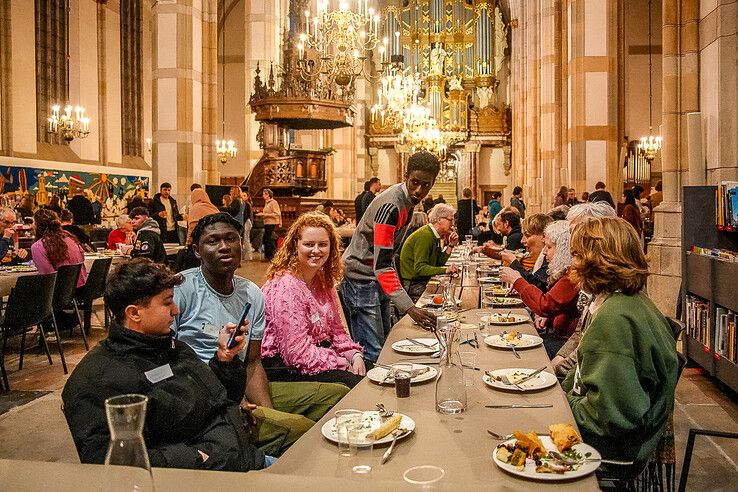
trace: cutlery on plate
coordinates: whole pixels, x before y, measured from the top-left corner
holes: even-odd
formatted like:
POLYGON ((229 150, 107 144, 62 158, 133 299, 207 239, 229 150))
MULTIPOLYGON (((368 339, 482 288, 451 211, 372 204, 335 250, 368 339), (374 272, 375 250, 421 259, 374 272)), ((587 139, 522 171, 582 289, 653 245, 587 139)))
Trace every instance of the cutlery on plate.
POLYGON ((375 405, 379 412, 380 417, 384 418, 388 418, 392 416, 395 412, 391 410, 387 410, 382 403, 378 403, 375 405))
POLYGON ((401 433, 400 429, 398 429, 393 432, 393 439, 390 446, 387 450, 382 457, 381 464, 385 464, 390 458, 393 452, 398 438, 401 433))
MULTIPOLYGON (((514 438, 514 434, 509 434, 505 436, 503 436, 493 431, 488 429, 487 431, 494 439, 501 440, 508 440, 514 438)), ((544 436, 549 435, 548 431, 544 432, 536 432, 534 433, 540 436, 544 436)))
POLYGON ((485 408, 502 409, 530 408, 550 408, 554 406, 551 404, 501 404, 497 405, 485 405, 485 408))
POLYGON ((437 344, 430 345, 411 338, 406 338, 405 340, 417 345, 425 347, 425 348, 434 349, 437 344))
POLYGON ((497 381, 499 376, 499 381, 500 379, 502 383, 513 386, 522 391, 525 391, 522 387, 515 383, 510 382, 509 378, 506 375, 498 376, 496 376, 489 371, 485 371, 485 375, 489 376, 488 377, 494 381, 497 381))
POLYGON ((561 463, 567 465, 575 465, 580 464, 586 462, 599 462, 603 460, 600 458, 587 458, 577 459, 571 458, 560 453, 556 451, 549 451, 548 456, 561 463))
POLYGON ((529 380, 533 378, 546 369, 547 366, 543 366, 537 370, 518 381, 518 385, 529 380))
POLYGON ((510 345, 511 348, 514 355, 517 359, 521 359, 521 357, 517 351, 515 347, 515 345, 510 345))

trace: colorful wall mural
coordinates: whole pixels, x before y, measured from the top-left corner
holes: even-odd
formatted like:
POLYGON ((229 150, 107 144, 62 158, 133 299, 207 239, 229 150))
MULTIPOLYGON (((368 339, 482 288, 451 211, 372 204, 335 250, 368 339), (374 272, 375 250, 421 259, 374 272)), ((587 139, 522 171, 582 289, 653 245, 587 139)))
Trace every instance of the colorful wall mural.
POLYGON ((142 176, 74 171, 53 170, 3 165, 0 168, 0 189, 2 193, 0 201, 4 205, 11 205, 27 192, 34 196, 36 203, 40 206, 48 203, 52 195, 58 195, 65 203, 67 198, 73 196, 77 189, 82 188, 90 200, 102 202, 103 208, 103 216, 116 216, 120 214, 125 206, 125 201, 135 193, 148 193, 150 178, 146 176, 142 176))

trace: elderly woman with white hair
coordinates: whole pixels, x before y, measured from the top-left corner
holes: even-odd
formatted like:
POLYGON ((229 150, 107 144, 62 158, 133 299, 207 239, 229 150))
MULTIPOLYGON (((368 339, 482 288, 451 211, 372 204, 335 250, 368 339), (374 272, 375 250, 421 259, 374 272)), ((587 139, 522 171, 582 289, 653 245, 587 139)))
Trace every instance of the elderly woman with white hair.
POLYGON ((599 201, 597 202, 587 202, 578 204, 571 207, 566 215, 566 219, 569 223, 569 228, 571 229, 579 223, 593 218, 612 217, 617 217, 616 210, 605 201, 599 201))
POLYGON ((400 255, 399 271, 403 286, 413 301, 417 301, 425 290, 428 281, 432 276, 445 273, 452 273, 456 271, 456 266, 445 266, 452 249, 458 243, 459 238, 454 226, 455 221, 454 217, 455 211, 452 206, 441 203, 433 207, 428 214, 429 224, 420 228, 409 236, 403 244, 400 255))
POLYGON ((556 221, 546 227, 544 241, 544 253, 548 262, 549 288, 545 293, 525 280, 518 271, 503 266, 500 272, 501 280, 512 284, 514 289, 520 294, 522 301, 539 317, 547 319, 544 327, 536 326, 540 329, 545 328, 544 345, 550 358, 553 357, 575 330, 580 314, 577 304, 580 288, 570 280, 568 272, 572 259, 569 248, 570 231, 568 221, 556 221))
POLYGON ((128 214, 121 214, 116 220, 116 224, 117 228, 111 231, 108 236, 107 245, 108 249, 113 250, 117 249, 117 244, 132 245, 136 234, 133 231, 133 224, 128 214))

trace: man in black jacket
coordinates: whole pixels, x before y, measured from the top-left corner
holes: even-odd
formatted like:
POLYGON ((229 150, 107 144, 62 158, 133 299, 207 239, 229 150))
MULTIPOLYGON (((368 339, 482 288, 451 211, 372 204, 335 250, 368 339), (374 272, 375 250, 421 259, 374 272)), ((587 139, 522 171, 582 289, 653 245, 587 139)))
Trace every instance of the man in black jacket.
MULTIPOLYGON (((218 339, 218 350, 208 364, 202 363, 188 345, 174 339, 170 327, 179 310, 173 301, 173 287, 181 282, 180 277, 174 275, 165 267, 144 259, 134 259, 121 265, 115 270, 106 286, 105 301, 115 318, 107 338, 85 355, 68 380, 62 393, 64 412, 82 463, 103 463, 110 438, 105 411, 105 399, 122 394, 139 393, 148 397, 144 436, 152 466, 159 467, 243 471, 263 468, 273 461, 249 443, 238 408, 245 382, 244 364, 235 356, 245 347, 245 336, 236 336, 237 346, 227 349, 227 339, 236 326, 230 322, 214 334, 218 339)), ((239 328, 245 335, 248 322, 239 328)))
POLYGON ((354 201, 356 220, 357 224, 363 214, 363 208, 362 204, 364 196, 369 192, 370 185, 370 181, 365 181, 363 191, 356 197, 354 201))
POLYGON ((161 184, 160 188, 160 192, 155 195, 151 203, 151 216, 158 223, 161 234, 162 243, 179 243, 178 226, 177 221, 182 220, 182 215, 180 214, 176 200, 171 195, 171 184, 166 182, 161 184))
POLYGON ((131 252, 131 257, 146 257, 156 262, 162 263, 166 263, 166 251, 160 236, 160 230, 156 221, 149 217, 149 210, 145 207, 136 207, 130 211, 129 215, 133 226, 137 234, 133 248, 131 252))
POLYGON ((80 226, 93 224, 94 220, 94 211, 90 200, 85 197, 82 189, 78 188, 74 195, 67 203, 66 207, 73 215, 75 224, 80 226))
POLYGON ((357 224, 374 199, 381 188, 381 183, 379 177, 372 177, 369 181, 369 189, 364 195, 362 199, 361 206, 361 214, 357 218, 357 224))

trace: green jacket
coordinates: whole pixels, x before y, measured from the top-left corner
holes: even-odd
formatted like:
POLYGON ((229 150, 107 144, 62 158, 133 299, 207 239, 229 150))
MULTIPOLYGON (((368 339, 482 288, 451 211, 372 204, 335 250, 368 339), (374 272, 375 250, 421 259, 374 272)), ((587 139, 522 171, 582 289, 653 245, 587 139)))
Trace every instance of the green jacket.
POLYGON ((411 280, 426 280, 435 275, 445 273, 446 269, 445 264, 449 256, 441 250, 440 239, 436 237, 429 224, 417 230, 408 237, 402 247, 400 255, 400 274, 404 284, 411 280))
POLYGON ((669 324, 648 297, 642 294, 628 296, 621 293, 616 293, 607 298, 594 316, 577 349, 578 364, 571 369, 562 385, 584 441, 597 449, 605 459, 640 462, 646 460, 655 449, 665 423, 674 406, 674 394, 678 376, 678 360, 675 341, 669 324))

